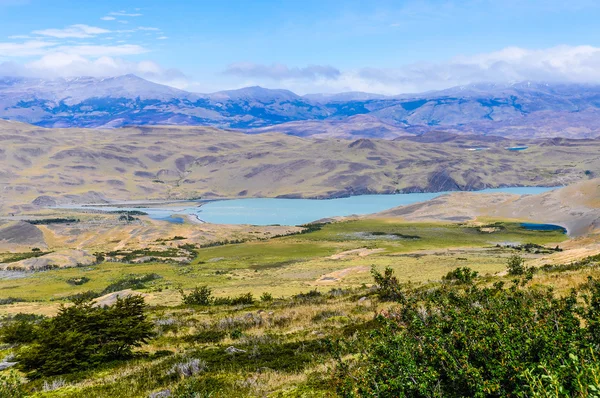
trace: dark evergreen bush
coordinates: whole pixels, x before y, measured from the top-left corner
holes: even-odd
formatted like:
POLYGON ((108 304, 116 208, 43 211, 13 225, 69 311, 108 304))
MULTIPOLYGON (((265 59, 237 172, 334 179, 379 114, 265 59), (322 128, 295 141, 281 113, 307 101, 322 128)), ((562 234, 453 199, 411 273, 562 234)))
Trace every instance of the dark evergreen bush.
POLYGON ((33 378, 44 376, 63 374, 94 367, 106 362, 131 357, 133 349, 147 342, 152 336, 152 324, 146 319, 145 312, 146 306, 142 297, 133 295, 125 298, 118 298, 116 303, 109 307, 94 307, 91 301, 80 301, 69 307, 61 307, 57 316, 44 321, 35 326, 35 338, 32 344, 21 349, 18 355, 19 366, 33 378))

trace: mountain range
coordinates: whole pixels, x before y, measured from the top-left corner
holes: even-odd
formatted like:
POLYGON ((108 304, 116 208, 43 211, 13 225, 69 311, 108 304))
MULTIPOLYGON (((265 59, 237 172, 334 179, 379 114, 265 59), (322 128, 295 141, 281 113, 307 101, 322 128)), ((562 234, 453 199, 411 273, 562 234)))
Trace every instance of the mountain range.
POLYGON ((0 77, 0 118, 30 123, 43 127, 71 127, 112 128, 133 125, 199 125, 238 130, 249 133, 281 132, 289 135, 346 138, 378 138, 391 139, 438 130, 462 134, 492 135, 513 138, 541 138, 558 136, 572 138, 594 138, 600 135, 600 85, 527 82, 508 84, 475 84, 438 91, 390 96, 358 92, 298 95, 290 91, 251 87, 208 94, 197 94, 154 83, 132 75, 108 78, 85 77, 52 79, 0 77))

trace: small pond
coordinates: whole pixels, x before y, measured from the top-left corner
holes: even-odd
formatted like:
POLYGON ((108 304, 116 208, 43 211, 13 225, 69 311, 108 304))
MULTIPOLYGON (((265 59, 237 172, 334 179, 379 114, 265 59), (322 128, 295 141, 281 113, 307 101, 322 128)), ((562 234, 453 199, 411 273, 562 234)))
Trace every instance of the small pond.
POLYGON ((558 225, 550 224, 525 223, 521 223, 521 227, 528 230, 535 231, 561 231, 561 232, 566 234, 567 230, 563 227, 558 225))

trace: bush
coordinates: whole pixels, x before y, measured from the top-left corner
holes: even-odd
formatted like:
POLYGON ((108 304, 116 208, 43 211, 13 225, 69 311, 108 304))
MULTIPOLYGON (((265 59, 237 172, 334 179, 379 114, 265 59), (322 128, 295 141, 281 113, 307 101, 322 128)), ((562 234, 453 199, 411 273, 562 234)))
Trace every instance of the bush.
POLYGON ((314 289, 304 293, 300 293, 293 296, 294 299, 302 302, 313 301, 322 298, 322 293, 315 289, 314 289))
POLYGON ((161 278, 161 276, 154 273, 139 275, 132 274, 128 275, 117 281, 112 283, 105 288, 99 295, 102 295, 119 291, 127 289, 143 289, 146 287, 146 283, 161 278))
POLYGON ((524 264, 524 260, 521 256, 517 255, 513 255, 508 259, 507 264, 508 275, 521 275, 525 274, 526 270, 526 268, 524 264))
POLYGON ((34 341, 36 337, 36 331, 34 323, 28 320, 14 320, 7 323, 0 328, 0 341, 9 344, 26 344, 34 341))
POLYGON ((71 278, 67 279, 66 282, 71 285, 77 286, 82 285, 90 281, 90 279, 89 278, 84 276, 85 277, 71 278))
POLYGON ((380 300, 387 301, 397 300, 403 297, 399 282, 393 274, 393 270, 388 267, 385 269, 384 274, 379 273, 374 267, 371 269, 371 273, 375 282, 377 289, 377 293, 380 299, 380 300))
POLYGON ((260 296, 261 301, 265 302, 269 302, 273 301, 273 297, 271 293, 265 292, 260 296))
POLYGON ((190 305, 198 305, 207 306, 211 304, 213 300, 212 295, 212 290, 207 286, 200 286, 202 287, 197 287, 188 294, 186 295, 182 289, 180 291, 181 296, 184 303, 190 305))
POLYGON ((555 297, 551 289, 529 288, 518 282, 507 288, 500 282, 491 287, 463 286, 445 284, 437 288, 419 289, 404 292, 401 306, 386 311, 376 318, 377 325, 360 335, 352 345, 337 351, 338 391, 341 396, 418 397, 458 397, 511 396, 520 397, 545 396, 585 397, 595 395, 600 373, 595 356, 600 340, 600 282, 590 279, 580 290, 565 297, 555 297))
POLYGON ((118 298, 116 303, 110 307, 94 307, 91 301, 80 301, 69 307, 62 306, 57 316, 42 322, 36 326, 35 339, 31 345, 20 350, 17 357, 20 368, 28 372, 30 377, 34 378, 68 373, 97 366, 108 361, 127 358, 131 356, 133 348, 138 347, 147 342, 152 335, 152 324, 146 319, 145 312, 146 306, 142 297, 133 295, 125 298, 118 298))
POLYGON ((562 396, 567 396, 566 392, 570 393, 572 397, 582 397, 596 398, 600 397, 600 366, 592 352, 588 359, 580 358, 577 355, 569 354, 569 359, 565 365, 558 369, 549 369, 545 364, 541 364, 535 368, 527 369, 522 375, 525 393, 527 397, 538 398, 557 396, 557 392, 565 392, 562 396), (569 381, 574 378, 577 382, 573 385, 569 385, 569 381))
POLYGON ((461 267, 447 273, 442 279, 446 281, 453 282, 461 284, 471 284, 478 275, 478 272, 474 271, 467 267, 461 267))
POLYGON ((15 303, 20 302, 25 302, 25 300, 20 298, 14 297, 8 297, 4 298, 0 298, 0 305, 6 305, 15 303))
POLYGON ((247 294, 242 294, 236 297, 234 297, 230 300, 231 305, 237 305, 244 304, 248 305, 254 303, 254 298, 252 294, 250 293, 245 293, 247 294))
POLYGON ((20 377, 13 369, 9 372, 4 374, 0 373, 0 397, 17 398, 26 397, 26 393, 20 377))
POLYGON ((224 331, 207 329, 209 330, 202 330, 192 335, 186 337, 187 341, 199 343, 217 343, 225 338, 226 334, 224 331))

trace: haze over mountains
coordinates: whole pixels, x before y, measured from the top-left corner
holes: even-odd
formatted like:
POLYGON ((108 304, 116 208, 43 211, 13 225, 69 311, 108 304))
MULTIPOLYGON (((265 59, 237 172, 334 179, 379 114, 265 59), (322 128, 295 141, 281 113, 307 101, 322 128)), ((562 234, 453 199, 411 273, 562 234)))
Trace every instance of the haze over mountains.
POLYGON ((312 94, 300 96, 290 91, 252 87, 209 94, 197 94, 150 82, 133 74, 103 79, 88 77, 49 80, 29 78, 0 78, 0 118, 30 123, 44 127, 75 127, 112 128, 130 125, 201 125, 240 130, 251 133, 282 132, 289 135, 352 138, 394 138, 437 130, 459 133, 494 135, 515 138, 567 137, 572 138, 593 138, 600 135, 600 85, 548 83, 476 84, 420 94, 409 94, 387 97, 382 95, 358 92, 334 94, 312 94))

